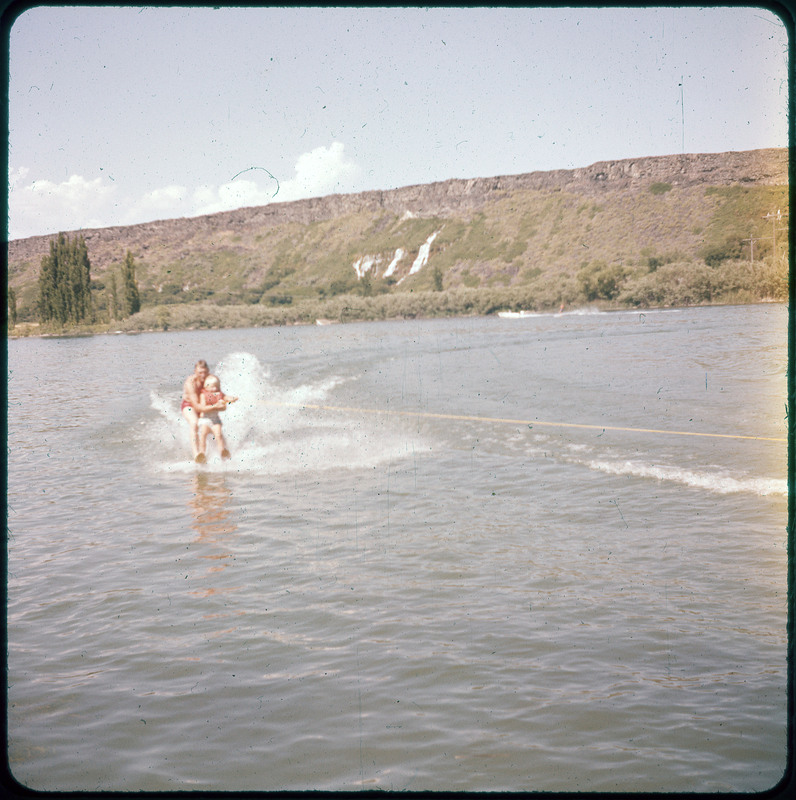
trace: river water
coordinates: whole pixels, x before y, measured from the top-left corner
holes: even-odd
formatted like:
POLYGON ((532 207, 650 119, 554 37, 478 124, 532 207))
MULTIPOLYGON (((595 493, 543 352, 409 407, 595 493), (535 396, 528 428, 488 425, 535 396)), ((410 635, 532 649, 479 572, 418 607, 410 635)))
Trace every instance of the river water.
POLYGON ((8 758, 17 781, 40 790, 337 790, 760 791, 776 784, 786 767, 786 307, 764 305, 621 313, 583 313, 9 341, 8 758), (186 427, 178 412, 181 384, 199 357, 209 360, 226 391, 242 398, 223 415, 233 460, 222 463, 212 443, 207 466, 191 463, 186 427))

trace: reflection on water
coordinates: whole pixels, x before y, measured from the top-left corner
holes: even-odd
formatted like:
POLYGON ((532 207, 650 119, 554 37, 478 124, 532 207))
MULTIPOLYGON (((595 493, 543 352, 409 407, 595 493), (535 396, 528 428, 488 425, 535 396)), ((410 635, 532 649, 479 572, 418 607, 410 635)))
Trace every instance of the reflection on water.
MULTIPOLYGON (((192 527, 198 534, 197 542, 210 547, 198 557, 210 561, 205 576, 223 571, 229 564, 232 556, 227 545, 229 535, 237 531, 237 525, 230 507, 232 492, 227 486, 224 475, 199 472, 194 477, 194 491, 189 504, 193 518, 192 527)), ((204 597, 218 593, 222 589, 209 583, 203 589, 192 593, 204 597)))
POLYGON ((194 476, 194 492, 189 504, 193 518, 192 528, 197 531, 200 541, 214 541, 223 536, 234 532, 237 528, 229 506, 232 495, 231 490, 227 487, 224 475, 199 472, 194 476))

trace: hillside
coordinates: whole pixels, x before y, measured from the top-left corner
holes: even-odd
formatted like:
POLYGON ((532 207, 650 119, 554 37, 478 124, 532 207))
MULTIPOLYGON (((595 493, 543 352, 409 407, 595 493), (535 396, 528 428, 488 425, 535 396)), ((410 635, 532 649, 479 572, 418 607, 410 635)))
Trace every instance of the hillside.
MULTIPOLYGON (((788 152, 784 149, 656 157, 597 163, 586 168, 446 182, 280 203, 199 217, 81 231, 88 245, 98 320, 106 307, 105 283, 110 271, 118 271, 128 249, 134 254, 145 320, 156 306, 195 304, 279 309, 279 321, 323 314, 324 304, 337 313, 341 298, 425 293, 469 295, 491 291, 492 305, 547 307, 591 301, 644 306, 784 297, 787 280, 787 217, 765 217, 788 209, 788 152)), ((8 246, 8 279, 16 294, 19 320, 35 320, 38 271, 52 236, 11 241, 8 246)), ((391 301, 401 316, 399 298, 379 301, 388 316, 391 301)))

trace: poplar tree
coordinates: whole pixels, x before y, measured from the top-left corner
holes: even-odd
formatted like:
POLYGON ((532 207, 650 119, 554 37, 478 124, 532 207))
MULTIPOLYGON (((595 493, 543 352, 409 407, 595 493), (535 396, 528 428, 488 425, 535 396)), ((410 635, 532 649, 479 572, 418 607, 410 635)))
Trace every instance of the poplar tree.
POLYGON ((86 243, 82 235, 75 239, 73 247, 72 278, 75 321, 92 319, 93 315, 92 300, 90 288, 91 279, 90 272, 90 262, 86 243))
POLYGON ((112 271, 109 275, 107 293, 108 291, 108 300, 109 322, 118 319, 118 304, 117 289, 116 274, 112 271))
POLYGON ((42 258, 39 280, 39 313, 41 321, 54 321, 62 325, 69 323, 78 323, 92 318, 93 314, 90 286, 90 262, 85 241, 82 235, 70 240, 65 234, 60 233, 57 240, 50 240, 50 253, 42 258))
POLYGON ((8 289, 8 321, 11 328, 15 327, 17 320, 17 307, 16 294, 13 288, 9 286, 8 289))
POLYGON ((132 253, 128 250, 126 254, 125 261, 123 266, 122 283, 122 309, 125 316, 129 316, 139 311, 141 306, 139 291, 135 277, 135 265, 132 253))
POLYGON ((61 322, 65 321, 65 314, 59 302, 57 267, 58 261, 55 241, 51 239, 49 255, 42 257, 39 281, 39 314, 41 321, 45 322, 53 319, 61 322))

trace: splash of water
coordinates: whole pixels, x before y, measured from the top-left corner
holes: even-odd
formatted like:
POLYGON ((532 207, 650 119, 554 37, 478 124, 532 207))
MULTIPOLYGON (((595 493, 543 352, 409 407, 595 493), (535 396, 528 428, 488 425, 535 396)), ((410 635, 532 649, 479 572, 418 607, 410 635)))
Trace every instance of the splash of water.
MULTIPOLYGON (((256 473, 269 475, 348 468, 367 468, 408 457, 423 447, 392 421, 378 418, 353 417, 349 414, 329 414, 304 408, 303 404, 320 405, 327 401, 334 389, 347 379, 332 377, 315 384, 280 386, 273 383, 268 369, 251 353, 231 353, 217 364, 215 369, 225 393, 240 398, 222 413, 223 431, 233 458, 227 462, 222 462, 212 435, 207 440, 207 463, 200 468, 212 472, 256 473)), ((180 415, 178 399, 173 396, 163 397, 152 391, 150 408, 157 413, 155 422, 148 427, 153 446, 160 447, 164 456, 158 468, 171 472, 189 472, 198 468, 191 459, 187 424, 180 415)))

